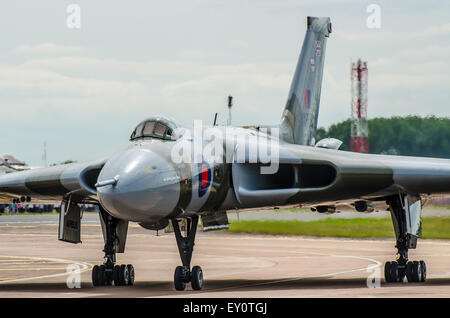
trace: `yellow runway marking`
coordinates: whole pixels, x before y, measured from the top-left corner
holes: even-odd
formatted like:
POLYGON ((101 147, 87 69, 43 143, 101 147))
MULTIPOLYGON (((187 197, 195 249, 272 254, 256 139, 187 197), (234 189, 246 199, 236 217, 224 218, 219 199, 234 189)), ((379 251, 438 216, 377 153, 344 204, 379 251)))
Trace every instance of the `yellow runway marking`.
MULTIPOLYGON (((56 233, 0 233, 0 236, 13 236, 11 235, 19 236, 23 236, 32 237, 36 236, 41 237, 56 237, 58 233, 54 232, 56 233)), ((128 238, 133 237, 138 237, 142 238, 149 237, 157 237, 155 234, 128 234, 127 236, 128 238)), ((101 232, 98 234, 82 234, 82 239, 87 238, 97 238, 102 236, 101 232)), ((161 234, 159 237, 162 237, 161 234)))
MULTIPOLYGON (((46 237, 52 237, 56 238, 57 237, 57 233, 38 233, 40 234, 34 233, 0 233, 0 236, 10 236, 14 235, 19 236, 24 236, 31 237, 35 236, 46 237)), ((82 238, 88 238, 93 237, 98 238, 96 237, 101 237, 102 234, 100 233, 98 234, 84 234, 83 233, 82 238)))
MULTIPOLYGON (((12 260, 20 259, 25 261, 34 262, 40 261, 49 262, 60 264, 65 264, 69 265, 71 264, 75 264, 80 266, 80 273, 86 272, 91 269, 93 265, 89 263, 77 261, 62 259, 51 258, 33 257, 18 256, 0 255, 0 258, 9 258, 12 260)), ((34 280, 46 278, 53 278, 67 276, 71 274, 71 272, 64 272, 62 273, 51 274, 45 275, 28 277, 12 279, 0 280, 0 284, 7 283, 23 281, 34 280)), ((66 268, 57 267, 49 268, 39 268, 32 267, 28 268, 10 269, 13 270, 53 270, 65 270, 66 268)), ((9 270, 7 269, 0 269, 1 270, 9 270)))
MULTIPOLYGON (((0 228, 36 228, 42 226, 54 226, 56 227, 60 225, 56 224, 52 223, 53 224, 45 224, 27 225, 0 225, 0 228)), ((82 224, 82 227, 100 227, 100 224, 82 224)), ((129 225, 129 228, 142 228, 140 227, 142 226, 130 224, 132 225, 129 225)))
MULTIPOLYGON (((0 265, 6 264, 4 265, 28 265, 34 262, 31 261, 29 262, 22 261, 24 262, 4 262, 0 265)), ((47 265, 52 265, 53 263, 51 262, 44 262, 46 263, 41 263, 47 265)), ((57 264, 59 263, 54 263, 56 264, 57 264)))
POLYGON ((5 263, 16 262, 20 262, 24 260, 20 259, 12 259, 10 260, 0 260, 0 263, 5 262, 5 263))
POLYGON ((49 270, 66 270, 66 267, 62 267, 56 268, 56 267, 54 268, 3 268, 5 269, 0 268, 0 271, 32 271, 49 270))
POLYGON ((22 225, 0 225, 1 228, 35 228, 38 226, 34 225, 26 225, 28 226, 22 225))

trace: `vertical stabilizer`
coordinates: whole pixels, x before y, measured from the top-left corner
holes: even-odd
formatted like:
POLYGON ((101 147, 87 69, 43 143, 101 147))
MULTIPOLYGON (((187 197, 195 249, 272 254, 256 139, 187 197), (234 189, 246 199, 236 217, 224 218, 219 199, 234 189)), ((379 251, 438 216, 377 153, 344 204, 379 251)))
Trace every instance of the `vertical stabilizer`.
POLYGON ((287 142, 304 145, 313 145, 315 141, 320 99, 326 44, 326 39, 331 32, 331 23, 330 18, 307 17, 307 29, 301 52, 290 89, 287 103, 282 115, 280 130, 280 138, 287 142))

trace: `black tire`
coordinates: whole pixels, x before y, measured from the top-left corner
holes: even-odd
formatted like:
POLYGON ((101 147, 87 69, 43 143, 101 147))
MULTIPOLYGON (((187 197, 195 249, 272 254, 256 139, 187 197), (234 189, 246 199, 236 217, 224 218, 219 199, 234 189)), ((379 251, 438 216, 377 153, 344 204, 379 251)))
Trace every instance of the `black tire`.
POLYGON ((177 266, 175 270, 174 277, 174 285, 176 290, 179 291, 185 290, 186 284, 184 280, 184 270, 182 266, 177 266))
POLYGON ((386 262, 385 265, 384 269, 385 281, 386 283, 390 283, 392 280, 391 281, 391 276, 390 272, 391 262, 386 262))
POLYGON ((413 261, 413 276, 414 282, 420 282, 421 280, 421 270, 420 263, 417 261, 413 261))
POLYGON ((421 277, 421 282, 425 282, 426 280, 427 274, 426 263, 424 261, 420 261, 421 271, 422 276, 421 277))
POLYGON ((120 265, 119 278, 120 285, 123 286, 128 285, 129 277, 128 271, 128 267, 125 265, 120 265))
POLYGON ((203 274, 202 270, 200 266, 194 266, 191 273, 191 285, 193 290, 201 290, 203 285, 203 274))
POLYGON ((413 263, 409 261, 406 265, 406 276, 409 283, 413 282, 414 280, 414 276, 413 263))
POLYGON ((130 286, 134 285, 135 277, 135 273, 133 265, 129 264, 127 265, 128 271, 128 277, 129 277, 128 281, 128 285, 130 286))
POLYGON ((113 281, 113 276, 111 271, 106 268, 106 265, 105 268, 105 276, 104 274, 105 280, 105 286, 111 286, 113 281))
POLYGON ((105 267, 104 265, 100 265, 98 269, 98 273, 97 278, 98 276, 98 282, 99 286, 105 286, 106 284, 106 280, 105 267))
POLYGON ((113 271, 113 277, 114 285, 116 286, 120 286, 120 266, 116 265, 115 265, 113 271))
POLYGON ((406 268, 404 267, 402 268, 398 268, 398 282, 402 282, 403 284, 406 274, 406 268))
POLYGON ((399 276, 398 263, 396 261, 392 261, 394 262, 391 262, 390 274, 392 282, 398 282, 400 281, 399 276))
POLYGON ((92 280, 93 286, 99 286, 98 277, 98 272, 99 266, 97 265, 95 265, 92 270, 92 280))

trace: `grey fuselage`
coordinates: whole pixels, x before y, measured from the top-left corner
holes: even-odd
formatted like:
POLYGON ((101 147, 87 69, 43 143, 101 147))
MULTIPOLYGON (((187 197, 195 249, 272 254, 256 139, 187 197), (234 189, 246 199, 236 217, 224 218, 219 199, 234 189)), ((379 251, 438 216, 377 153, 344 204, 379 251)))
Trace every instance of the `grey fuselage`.
POLYGON ((30 198, 32 202, 60 202, 64 199, 79 203, 99 203, 112 215, 121 219, 138 222, 153 223, 196 213, 213 213, 218 211, 298 204, 308 206, 348 204, 360 200, 379 202, 390 196, 401 194, 409 194, 423 197, 450 193, 450 160, 429 158, 364 154, 285 143, 270 135, 251 129, 227 127, 207 128, 217 138, 201 137, 200 142, 204 150, 215 142, 223 149, 222 160, 211 160, 201 157, 196 159, 194 151, 181 162, 173 158, 179 149, 192 149, 196 140, 191 130, 187 129, 175 140, 165 140, 154 138, 142 138, 131 141, 129 145, 111 157, 87 163, 78 163, 12 173, 0 176, 0 203, 11 203, 13 198, 30 198), (248 150, 266 146, 272 142, 277 145, 277 170, 270 174, 263 174, 261 168, 268 165, 252 158, 248 150), (244 158, 237 158, 239 138, 247 140, 244 158))
MULTIPOLYGON (((236 160, 235 141, 237 136, 258 136, 257 140, 249 141, 250 147, 256 142, 256 147, 273 139, 269 136, 253 130, 236 128, 224 135, 222 144, 232 150, 223 152, 223 162, 209 162, 203 159, 195 161, 178 163, 173 163, 173 149, 181 144, 192 145, 194 140, 182 137, 179 141, 165 141, 154 139, 144 139, 132 142, 129 147, 110 158, 103 167, 98 177, 98 181, 119 178, 116 184, 98 188, 96 194, 103 207, 113 215, 119 218, 140 222, 156 222, 162 219, 197 213, 293 204, 314 205, 362 200, 381 200, 386 197, 402 193, 418 195, 444 194, 450 192, 450 160, 442 159, 364 154, 284 143, 279 142, 279 167, 275 174, 262 174, 260 168, 267 165, 256 162, 249 162, 249 158, 244 162, 236 160)), ((215 128, 223 132, 224 126, 215 128)), ((203 139, 203 145, 209 144, 203 139)))

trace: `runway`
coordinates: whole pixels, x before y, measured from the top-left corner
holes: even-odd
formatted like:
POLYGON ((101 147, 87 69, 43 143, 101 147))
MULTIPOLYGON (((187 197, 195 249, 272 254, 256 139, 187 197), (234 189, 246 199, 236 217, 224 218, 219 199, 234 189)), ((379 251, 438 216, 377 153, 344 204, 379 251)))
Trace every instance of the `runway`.
POLYGON ((395 259, 394 240, 366 240, 252 235, 218 232, 198 233, 192 264, 203 266, 205 284, 202 291, 192 291, 189 286, 185 292, 175 292, 172 281, 174 269, 180 262, 175 239, 173 233, 161 233, 158 237, 155 232, 146 230, 135 224, 130 224, 125 254, 118 254, 118 264, 133 264, 136 272, 136 286, 114 287, 92 287, 90 267, 102 262, 103 239, 96 215, 88 214, 83 218, 82 243, 76 245, 57 241, 57 215, 27 216, 0 216, 0 297, 200 297, 409 297, 450 297, 450 241, 420 240, 417 249, 410 251, 410 259, 426 261, 428 269, 428 281, 424 283, 385 284, 382 277, 380 286, 376 285, 377 279, 371 280, 368 288, 368 277, 377 278, 383 275, 384 262, 395 259), (81 288, 67 288, 67 265, 75 264, 81 273, 81 288))

